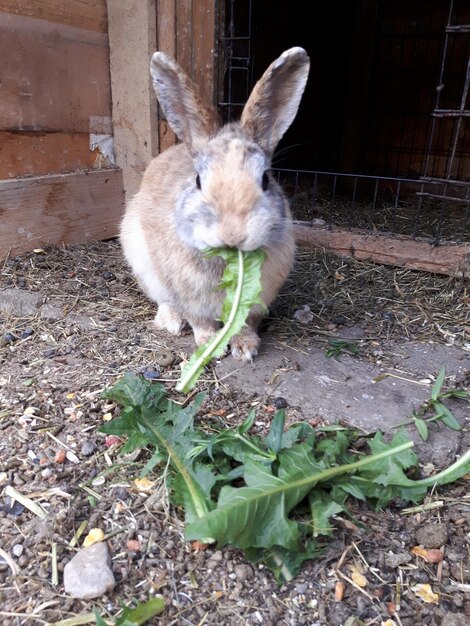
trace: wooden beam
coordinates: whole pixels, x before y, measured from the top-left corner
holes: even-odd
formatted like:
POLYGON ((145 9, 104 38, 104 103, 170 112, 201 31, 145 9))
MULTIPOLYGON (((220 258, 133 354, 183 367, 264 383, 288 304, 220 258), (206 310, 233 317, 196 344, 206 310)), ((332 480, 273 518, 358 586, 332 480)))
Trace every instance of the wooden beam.
POLYGON ((0 130, 24 130, 74 132, 110 132, 98 126, 91 128, 92 121, 105 120, 108 126, 111 110, 108 43, 106 34, 68 26, 59 26, 40 19, 5 13, 0 13, 0 50, 1 68, 0 130))
POLYGON ((193 2, 192 24, 193 32, 193 58, 194 70, 193 79, 199 86, 200 94, 204 101, 213 104, 217 104, 215 101, 216 94, 215 85, 215 73, 217 50, 215 38, 216 18, 215 12, 216 6, 215 0, 199 0, 193 2))
POLYGON ((105 33, 107 30, 107 23, 106 0, 59 0, 42 0, 34 2, 30 0, 0 0, 0 12, 4 12, 41 19, 46 21, 105 33))
POLYGON ((143 173, 152 158, 158 154, 158 130, 156 101, 151 84, 149 69, 150 56, 156 50, 156 29, 155 0, 108 0, 108 14, 112 97, 112 110, 116 164, 122 168, 126 199, 130 197, 138 191, 143 173))
POLYGON ((73 244, 116 236, 123 209, 122 174, 119 169, 112 169, 0 181, 0 221, 2 225, 0 232, 0 258, 4 258, 9 254, 15 254, 50 243, 57 244, 73 244))
POLYGON ((363 231, 357 230, 348 231, 335 228, 329 229, 322 227, 296 223, 294 229, 297 243, 303 245, 324 249, 340 255, 352 257, 356 259, 435 273, 461 277, 470 277, 470 244, 445 244, 434 246, 425 241, 397 236, 393 237, 382 234, 368 234, 363 231))
POLYGON ((39 132, 14 132, 0 131, 0 179, 8 179, 23 176, 54 174, 93 169, 100 156, 98 150, 90 150, 90 133, 67 133, 55 132, 51 133, 39 132))

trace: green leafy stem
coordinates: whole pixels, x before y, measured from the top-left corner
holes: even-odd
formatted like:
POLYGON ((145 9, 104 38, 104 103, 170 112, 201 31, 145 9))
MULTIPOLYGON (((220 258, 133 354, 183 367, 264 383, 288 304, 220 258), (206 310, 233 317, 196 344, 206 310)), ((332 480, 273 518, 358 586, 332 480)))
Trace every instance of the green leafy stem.
POLYGON ((227 291, 222 311, 223 327, 205 344, 196 350, 182 371, 181 377, 176 386, 177 391, 186 393, 194 387, 204 368, 211 359, 222 355, 228 343, 232 337, 240 332, 245 325, 249 312, 253 305, 258 304, 264 306, 260 299, 261 289, 261 267, 266 254, 261 250, 246 252, 240 250, 224 249, 217 249, 210 252, 208 256, 221 256, 226 262, 226 268, 221 283, 222 287, 227 291), (226 314, 227 307, 230 312, 226 314))

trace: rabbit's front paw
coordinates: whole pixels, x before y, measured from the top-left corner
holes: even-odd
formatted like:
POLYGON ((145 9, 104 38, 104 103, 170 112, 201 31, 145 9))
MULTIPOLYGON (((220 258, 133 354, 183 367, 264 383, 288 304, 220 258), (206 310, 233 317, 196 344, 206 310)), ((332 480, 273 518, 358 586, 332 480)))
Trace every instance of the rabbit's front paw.
POLYGON ((245 327, 240 334, 232 338, 231 343, 231 351, 232 355, 235 359, 250 362, 257 356, 260 342, 260 338, 254 329, 249 327, 245 327))
POLYGON ((196 325, 192 326, 195 342, 198 347, 206 343, 213 337, 217 330, 216 325, 203 326, 199 326, 196 325))
POLYGON ((185 323, 181 316, 167 303, 163 303, 158 306, 158 311, 154 319, 154 323, 157 329, 162 330, 166 330, 171 334, 176 335, 180 335, 184 327, 185 323))

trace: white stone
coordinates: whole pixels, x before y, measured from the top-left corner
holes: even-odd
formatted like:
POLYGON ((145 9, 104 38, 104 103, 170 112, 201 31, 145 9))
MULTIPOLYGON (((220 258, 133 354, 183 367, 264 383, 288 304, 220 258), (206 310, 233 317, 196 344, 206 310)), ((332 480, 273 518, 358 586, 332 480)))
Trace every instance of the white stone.
POLYGON ((97 598, 112 591, 115 585, 115 579, 111 567, 111 560, 107 545, 104 541, 85 548, 81 549, 64 568, 64 584, 65 592, 77 598, 87 600, 97 598))

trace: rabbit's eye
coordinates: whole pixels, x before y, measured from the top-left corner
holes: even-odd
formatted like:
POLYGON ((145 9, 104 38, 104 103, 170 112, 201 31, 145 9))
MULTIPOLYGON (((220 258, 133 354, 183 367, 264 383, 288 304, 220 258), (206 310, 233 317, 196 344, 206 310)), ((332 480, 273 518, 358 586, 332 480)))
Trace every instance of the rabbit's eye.
POLYGON ((201 189, 201 185, 200 176, 198 175, 196 175, 196 180, 195 178, 196 186, 199 189, 201 189))
POLYGON ((269 185, 269 177, 266 171, 263 173, 262 182, 262 187, 263 191, 266 191, 268 189, 269 185))

